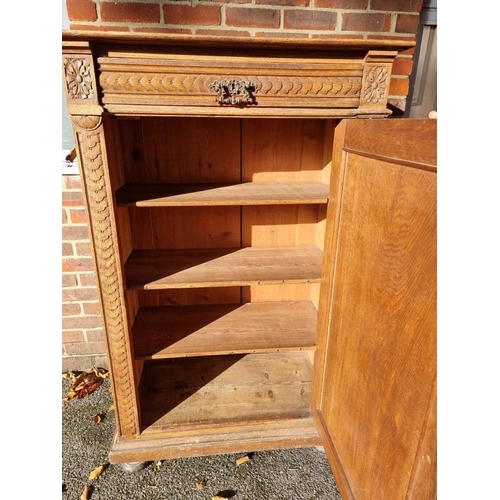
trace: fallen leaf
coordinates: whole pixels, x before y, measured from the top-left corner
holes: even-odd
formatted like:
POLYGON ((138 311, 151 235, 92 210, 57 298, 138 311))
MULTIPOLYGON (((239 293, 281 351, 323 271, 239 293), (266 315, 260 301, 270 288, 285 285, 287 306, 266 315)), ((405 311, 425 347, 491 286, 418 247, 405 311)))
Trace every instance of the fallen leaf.
POLYGON ((205 488, 206 484, 206 482, 205 481, 201 481, 196 483, 196 487, 199 489, 201 489, 205 488))
POLYGON ((98 478, 101 474, 104 468, 104 466, 99 466, 91 472, 89 476, 89 480, 92 480, 98 478))
POLYGON ((88 500, 90 494, 92 490, 93 489, 89 486, 86 486, 84 489, 80 498, 80 500, 88 500))
POLYGON ((109 372, 101 368, 93 368, 86 372, 68 372, 62 376, 71 380, 70 389, 70 393, 74 394, 70 398, 69 393, 63 403, 75 396, 80 399, 95 391, 102 383, 104 378, 109 377, 109 372))
POLYGON ((94 421, 97 425, 98 424, 102 421, 102 417, 99 415, 95 415, 94 417, 94 421))
POLYGON ((244 456, 236 461, 236 465, 239 466, 246 462, 250 460, 251 459, 247 456, 244 456))
POLYGON ((228 498, 227 497, 223 497, 218 495, 212 497, 212 500, 228 500, 228 498))

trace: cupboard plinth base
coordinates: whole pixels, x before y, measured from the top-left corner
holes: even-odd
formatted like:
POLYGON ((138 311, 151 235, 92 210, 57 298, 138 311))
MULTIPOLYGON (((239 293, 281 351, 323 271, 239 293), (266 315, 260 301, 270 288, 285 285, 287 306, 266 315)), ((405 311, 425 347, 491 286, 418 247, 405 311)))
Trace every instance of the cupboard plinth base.
POLYGON ((312 419, 293 420, 285 421, 253 423, 251 425, 237 425, 218 429, 214 428, 211 432, 191 430, 175 431, 156 436, 152 435, 124 440, 115 435, 109 455, 110 463, 145 462, 194 456, 202 456, 218 454, 251 452, 290 448, 313 447, 321 445, 318 433, 312 419))

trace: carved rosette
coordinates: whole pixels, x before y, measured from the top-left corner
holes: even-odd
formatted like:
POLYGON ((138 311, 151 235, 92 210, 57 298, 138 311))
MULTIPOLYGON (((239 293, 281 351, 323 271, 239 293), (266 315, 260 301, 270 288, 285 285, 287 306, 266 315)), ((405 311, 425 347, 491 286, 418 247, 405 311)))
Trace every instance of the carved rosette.
POLYGON ((365 104, 378 104, 385 103, 387 99, 388 79, 388 75, 389 73, 386 67, 383 66, 379 67, 372 67, 367 73, 364 84, 363 97, 365 104))
POLYGON ((119 275, 118 250, 115 245, 115 228, 113 224, 105 172, 102 147, 103 141, 102 120, 100 116, 83 116, 72 116, 82 170, 82 179, 87 203, 96 262, 106 336, 109 346, 108 353, 113 375, 113 388, 116 395, 115 402, 120 435, 129 436, 139 433, 138 418, 135 409, 135 395, 133 375, 131 370, 132 362, 127 342, 127 330, 125 310, 122 300, 124 293, 120 286, 119 275))
POLYGON ((66 92, 69 99, 92 99, 94 96, 94 90, 92 74, 92 66, 89 59, 85 58, 65 58, 63 61, 63 67, 65 76, 66 88, 66 92))

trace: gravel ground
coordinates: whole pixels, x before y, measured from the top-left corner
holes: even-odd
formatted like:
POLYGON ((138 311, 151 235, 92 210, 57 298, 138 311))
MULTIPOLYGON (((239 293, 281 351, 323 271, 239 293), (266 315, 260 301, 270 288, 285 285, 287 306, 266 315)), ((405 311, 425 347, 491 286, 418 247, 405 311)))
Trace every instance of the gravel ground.
MULTIPOLYGON (((108 452, 115 429, 115 415, 111 409, 112 401, 108 378, 95 392, 79 400, 74 397, 62 406, 62 500, 79 500, 85 487, 92 488, 88 500, 209 500, 217 494, 232 500, 341 500, 325 454, 315 448, 311 448, 250 453, 251 459, 242 465, 236 466, 235 461, 246 453, 176 459, 154 462, 139 472, 125 472, 120 465, 108 463, 108 452), (102 474, 97 479, 89 480, 89 474, 100 465, 104 466, 102 474), (199 490, 195 484, 200 481, 206 481, 206 487, 199 490), (97 424, 94 420, 95 415, 100 415, 103 420, 97 424)), ((69 381, 62 379, 62 397, 68 393, 69 381)))

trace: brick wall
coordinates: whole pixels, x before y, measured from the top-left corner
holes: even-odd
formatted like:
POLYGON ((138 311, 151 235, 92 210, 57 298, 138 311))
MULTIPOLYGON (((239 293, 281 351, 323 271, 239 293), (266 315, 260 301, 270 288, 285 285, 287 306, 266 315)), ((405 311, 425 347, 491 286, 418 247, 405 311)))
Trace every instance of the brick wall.
POLYGON ((73 370, 86 370, 96 366, 107 368, 107 363, 98 295, 93 267, 93 262, 86 217, 79 175, 62 175, 62 343, 63 347, 62 360, 62 371, 73 370))
MULTIPOLYGON (((331 39, 347 37, 367 39, 394 38, 416 39, 423 0, 150 0, 124 0, 118 1, 96 0, 66 0, 71 30, 94 30, 177 33, 204 35, 226 35, 246 37, 301 37, 331 39)), ((63 369, 86 370, 94 366, 107 367, 105 349, 91 254, 79 181, 79 176, 63 176, 63 369)), ((413 48, 398 55, 394 64, 389 100, 395 114, 404 112, 413 62, 413 48)))

